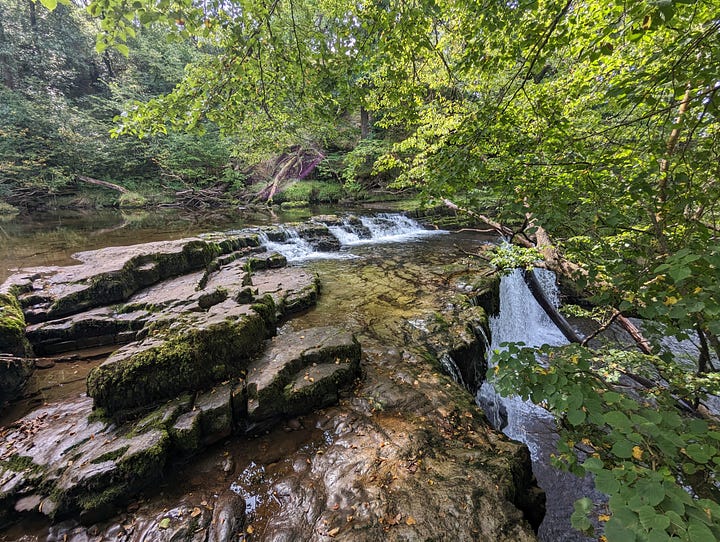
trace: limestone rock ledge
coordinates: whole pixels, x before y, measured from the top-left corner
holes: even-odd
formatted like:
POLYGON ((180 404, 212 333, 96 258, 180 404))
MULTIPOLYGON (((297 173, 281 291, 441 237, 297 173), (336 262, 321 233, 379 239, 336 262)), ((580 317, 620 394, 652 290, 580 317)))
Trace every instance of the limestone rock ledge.
POLYGON ((0 523, 10 520, 14 513, 38 511, 54 518, 78 513, 83 521, 92 522, 112 515, 116 506, 160 477, 169 459, 195 453, 237 431, 248 431, 260 425, 267 427, 282 417, 293 416, 324 406, 337 399, 340 388, 349 384, 359 375, 360 347, 352 335, 335 328, 317 328, 307 332, 301 350, 295 345, 299 337, 285 333, 274 340, 264 359, 273 358, 272 368, 256 360, 252 379, 236 378, 196 394, 183 394, 167 402, 133 423, 118 424, 93 412, 93 399, 85 397, 45 406, 5 430, 0 448, 0 523), (247 388, 263 397, 263 409, 252 408, 247 388), (292 383, 292 387, 277 388, 276 372, 292 383), (318 379, 304 380, 305 368, 318 375, 318 379), (261 388, 256 385, 261 380, 270 384, 261 388), (281 357, 272 353, 283 352, 281 357))

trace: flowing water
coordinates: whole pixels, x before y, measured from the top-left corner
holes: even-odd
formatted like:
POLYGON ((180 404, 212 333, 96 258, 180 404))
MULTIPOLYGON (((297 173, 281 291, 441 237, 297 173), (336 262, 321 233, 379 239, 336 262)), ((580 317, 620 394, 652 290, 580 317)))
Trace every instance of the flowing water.
MULTIPOLYGON (((540 540, 547 542, 576 541, 590 540, 571 528, 568 518, 573 510, 573 501, 589 495, 597 502, 602 500, 602 496, 596 493, 590 479, 581 480, 574 476, 557 470, 550 465, 550 456, 555 450, 556 434, 553 418, 546 410, 517 396, 503 397, 497 394, 491 382, 485 381, 477 392, 476 400, 496 428, 500 429, 510 438, 525 443, 529 448, 533 462, 533 469, 539 484, 548 494, 546 516, 538 532, 540 540)), ((519 269, 501 279, 499 315, 490 319, 491 343, 489 364, 492 364, 492 351, 503 349, 501 344, 507 342, 523 342, 530 347, 546 344, 558 346, 568 342, 530 293, 519 269)), ((555 306, 559 306, 559 298, 554 273, 538 268, 535 272, 547 297, 555 306)))
MULTIPOLYGON (((285 227, 285 242, 272 244, 272 248, 284 254, 293 265, 303 265, 318 274, 323 288, 317 308, 286 324, 295 329, 329 324, 340 325, 357 334, 367 356, 403 359, 403 352, 413 348, 412 329, 423 330, 431 325, 441 308, 447 306, 462 284, 448 281, 449 268, 490 238, 469 232, 453 233, 427 229, 403 215, 381 213, 362 217, 360 222, 347 220, 329 228, 342 244, 340 252, 322 252, 298 237, 291 227, 285 227)), ((190 236, 206 231, 228 230, 288 220, 301 220, 307 216, 225 215, 201 218, 191 215, 116 215, 65 218, 55 215, 36 221, 22 221, 0 224, 0 281, 8 276, 12 268, 36 265, 66 265, 73 262, 70 254, 80 250, 190 236)), ((541 536, 545 541, 581 540, 569 527, 568 516, 574 500, 588 491, 587 484, 557 474, 547 463, 554 440, 551 421, 545 412, 516 398, 501 399, 486 385, 478 391, 478 401, 510 437, 526 443, 532 451, 535 471, 541 485, 549 492, 548 520, 541 528, 541 536)), ((528 344, 559 343, 562 337, 535 302, 520 278, 512 275, 503 279, 500 315, 491 321, 493 349, 502 342, 522 340, 528 344)), ((318 436, 311 432, 289 433, 286 449, 308 445, 318 436)), ((248 449, 243 473, 255 473, 256 466, 269 463, 260 451, 255 455, 248 449)), ((248 498, 255 494, 240 476, 230 488, 248 498)), ((167 494, 180 494, 184 491, 199 491, 202 485, 185 487, 180 480, 167 494)), ((210 483, 225 483, 208 474, 198 476, 187 475, 192 480, 202 479, 210 491, 210 483)), ((70 375, 81 384, 90 364, 73 370, 70 375)), ((453 360, 445 360, 446 369, 452 373, 453 360)), ((552 277, 541 276, 547 286, 553 283, 552 277)))

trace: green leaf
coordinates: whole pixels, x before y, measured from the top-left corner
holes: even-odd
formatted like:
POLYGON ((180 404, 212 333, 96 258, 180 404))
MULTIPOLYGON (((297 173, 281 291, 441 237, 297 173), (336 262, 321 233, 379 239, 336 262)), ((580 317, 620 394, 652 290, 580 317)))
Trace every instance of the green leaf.
POLYGON ((53 10, 57 7, 58 1, 59 0, 40 0, 41 4, 47 9, 52 11, 53 10))
POLYGON ((689 523, 687 531, 690 539, 693 542, 699 542, 706 541, 711 542, 717 540, 708 526, 696 519, 692 518, 689 523))
POLYGON ((628 459, 633 456, 633 443, 627 440, 623 439, 615 443, 612 447, 611 452, 619 458, 628 459))
POLYGON ((567 413, 567 418, 570 424, 574 426, 580 425, 585 421, 586 417, 586 413, 581 409, 571 410, 567 413))
POLYGON ((614 494, 620 489, 620 485, 613 472, 604 470, 597 473, 595 479, 595 483, 597 490, 607 494, 614 494))
POLYGON ((608 541, 609 542, 636 542, 636 536, 634 532, 621 524, 614 515, 605 525, 605 535, 608 541))
POLYGON ((638 515, 641 525, 647 530, 651 530, 655 529, 663 531, 670 525, 670 519, 666 516, 657 512, 653 507, 647 505, 640 508, 638 515))

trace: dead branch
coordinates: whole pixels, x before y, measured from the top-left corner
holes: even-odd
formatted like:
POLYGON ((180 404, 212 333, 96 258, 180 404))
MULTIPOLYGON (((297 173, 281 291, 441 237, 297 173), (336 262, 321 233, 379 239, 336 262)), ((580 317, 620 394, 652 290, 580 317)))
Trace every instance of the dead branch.
POLYGON ((81 175, 76 175, 78 180, 86 183, 103 187, 111 189, 119 192, 123 194, 130 192, 125 188, 116 184, 109 182, 96 179, 81 175))

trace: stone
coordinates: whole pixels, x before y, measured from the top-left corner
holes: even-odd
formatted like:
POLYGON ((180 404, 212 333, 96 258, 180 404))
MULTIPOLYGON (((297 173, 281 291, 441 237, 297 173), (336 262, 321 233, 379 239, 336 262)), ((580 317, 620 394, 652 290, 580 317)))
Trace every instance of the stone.
POLYGON ((0 408, 7 402, 19 396, 22 392, 35 367, 32 359, 14 356, 6 354, 0 354, 0 408))
POLYGON ((147 406, 182 393, 208 387, 217 382, 239 375, 262 345, 269 332, 265 318, 251 306, 221 303, 212 307, 207 313, 191 313, 158 322, 148 337, 141 342, 128 345, 118 350, 88 375, 88 393, 95 401, 96 405, 105 408, 111 414, 124 410, 147 406))
POLYGON ((236 540, 243 531, 245 519, 245 500, 239 495, 229 490, 221 494, 215 503, 212 520, 208 531, 207 542, 228 542, 236 540))
POLYGON ((232 392, 232 385, 226 384, 214 388, 207 392, 199 395, 195 403, 194 409, 200 412, 200 424, 203 443, 206 446, 214 443, 230 435, 232 431, 233 425, 232 392))
POLYGON ((0 353, 8 354, 19 357, 27 357, 32 356, 32 350, 29 342, 25 336, 25 329, 26 325, 25 318, 20 305, 17 299, 13 294, 0 289, 0 353))
MULTIPOLYGON (((103 421, 92 415, 92 400, 86 397, 45 406, 19 421, 15 428, 7 431, 0 449, 0 500, 14 502, 11 508, 18 511, 36 507, 41 512, 52 517, 78 513, 83 521, 93 522, 112 514, 118 504, 159 477, 167 460, 170 441, 167 431, 160 427, 150 427, 145 431, 130 431, 128 426, 119 426, 103 421)), ((0 512, 0 520, 7 520, 8 509, 0 512)))
POLYGON ((251 427, 281 417, 293 417, 336 402, 340 390, 350 384, 358 374, 361 350, 353 335, 340 329, 332 327, 318 327, 296 332, 286 333, 273 338, 266 352, 249 366, 247 374, 248 418, 251 427))

